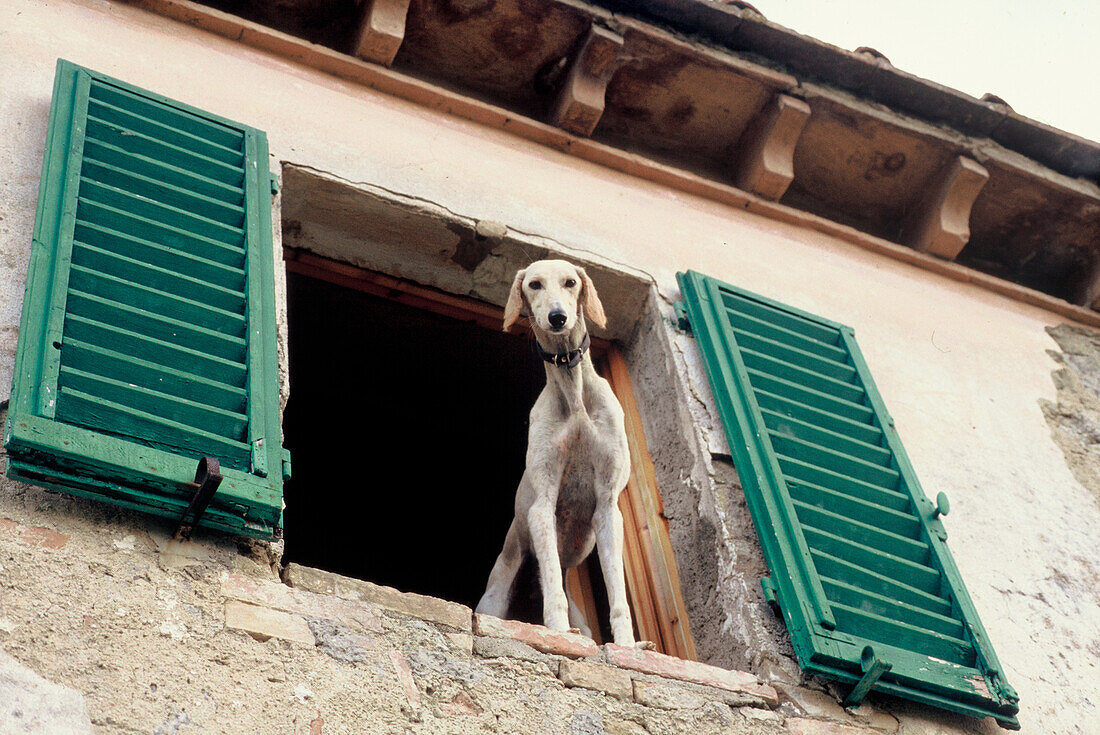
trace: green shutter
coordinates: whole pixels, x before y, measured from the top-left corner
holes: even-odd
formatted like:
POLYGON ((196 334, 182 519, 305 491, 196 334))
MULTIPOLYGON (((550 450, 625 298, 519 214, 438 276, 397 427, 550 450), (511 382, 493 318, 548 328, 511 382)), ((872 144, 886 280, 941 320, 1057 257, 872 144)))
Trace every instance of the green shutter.
POLYGON ((946 545, 944 526, 921 488, 849 327, 815 317, 693 272, 678 274, 689 323, 699 345, 771 577, 762 581, 766 596, 779 603, 801 666, 809 673, 855 685, 850 703, 872 689, 970 715, 995 717, 1002 726, 1017 730, 1018 695, 1009 686, 946 545))
POLYGON ((171 518, 181 518, 191 498, 197 463, 203 455, 218 458, 224 479, 199 525, 257 537, 273 537, 281 523, 283 452, 280 439, 268 154, 265 133, 166 99, 64 61, 58 62, 5 439, 9 476, 79 495, 97 498, 171 518))

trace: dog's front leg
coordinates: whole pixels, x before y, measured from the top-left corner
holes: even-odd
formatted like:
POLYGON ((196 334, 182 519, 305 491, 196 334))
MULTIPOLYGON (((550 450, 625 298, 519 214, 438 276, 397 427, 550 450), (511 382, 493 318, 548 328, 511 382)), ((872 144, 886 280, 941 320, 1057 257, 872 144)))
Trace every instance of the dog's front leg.
POLYGON ((617 504, 613 502, 598 506, 594 515, 597 549, 608 595, 610 624, 614 641, 618 645, 633 646, 635 643, 630 612, 628 607, 623 560, 623 519, 617 504))
POLYGON ((540 583, 543 595, 544 625, 552 629, 565 631, 569 629, 568 610, 568 601, 564 590, 563 577, 558 549, 555 513, 557 497, 556 487, 553 492, 542 492, 528 510, 527 519, 532 546, 538 562, 540 583))

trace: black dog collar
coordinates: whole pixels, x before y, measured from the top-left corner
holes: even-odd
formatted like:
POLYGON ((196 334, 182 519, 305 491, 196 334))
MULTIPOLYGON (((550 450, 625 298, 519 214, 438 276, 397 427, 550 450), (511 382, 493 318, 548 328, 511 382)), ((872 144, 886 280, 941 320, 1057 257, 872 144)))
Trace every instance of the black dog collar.
POLYGON ((546 362, 553 365, 566 367, 570 369, 576 367, 580 362, 584 354, 590 348, 590 338, 586 331, 579 348, 567 352, 559 353, 551 353, 544 350, 536 339, 535 344, 536 350, 539 356, 546 362))

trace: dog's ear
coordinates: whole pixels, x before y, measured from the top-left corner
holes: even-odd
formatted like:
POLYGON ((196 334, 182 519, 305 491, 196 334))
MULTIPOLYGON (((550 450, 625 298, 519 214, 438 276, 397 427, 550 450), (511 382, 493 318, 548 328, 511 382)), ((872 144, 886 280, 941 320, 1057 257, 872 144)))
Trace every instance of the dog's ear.
POLYGON ((525 273, 525 269, 521 269, 517 273, 513 282, 505 308, 503 322, 503 331, 508 333, 520 317, 524 304, 524 298, 522 290, 522 285, 525 273))
POLYGON ((606 326, 607 319, 601 302, 591 279, 582 267, 577 267, 576 269, 581 280, 583 288, 581 299, 586 316, 598 327, 603 328, 606 326))

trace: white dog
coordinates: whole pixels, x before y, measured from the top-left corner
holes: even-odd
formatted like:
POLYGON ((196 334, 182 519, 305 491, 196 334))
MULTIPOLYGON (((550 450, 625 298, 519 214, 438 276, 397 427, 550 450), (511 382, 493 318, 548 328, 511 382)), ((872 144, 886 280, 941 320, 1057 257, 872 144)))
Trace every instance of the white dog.
POLYGON ((623 412, 607 381, 597 374, 590 357, 586 317, 602 328, 606 322, 605 311, 585 270, 559 259, 536 262, 517 273, 505 308, 504 331, 509 331, 523 313, 529 318, 546 371, 546 385, 531 410, 525 471, 517 489, 514 518, 476 611, 500 617, 506 616, 516 576, 525 555, 533 554, 538 564, 545 626, 561 631, 574 627, 588 633, 582 613, 565 592, 562 571, 580 564, 596 546, 608 595, 611 631, 616 644, 632 646, 635 642, 626 593, 623 565, 623 520, 616 502, 629 477, 629 455, 623 412))

